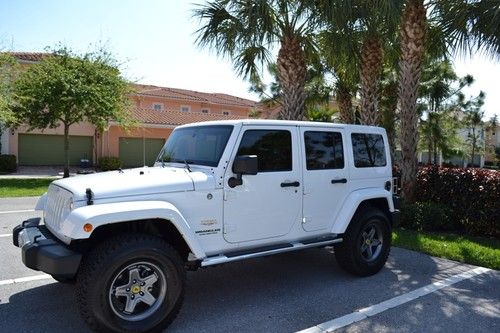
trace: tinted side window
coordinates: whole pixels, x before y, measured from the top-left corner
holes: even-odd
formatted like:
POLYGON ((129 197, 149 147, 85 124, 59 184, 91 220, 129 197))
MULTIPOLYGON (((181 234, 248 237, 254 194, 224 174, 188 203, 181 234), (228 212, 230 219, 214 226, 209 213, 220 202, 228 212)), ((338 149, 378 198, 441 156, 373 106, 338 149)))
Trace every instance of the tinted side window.
POLYGON ((344 161, 342 141, 342 137, 341 133, 335 132, 326 132, 306 131, 304 135, 306 155, 306 164, 307 170, 338 169, 342 169, 344 166, 344 161))
POLYGON ((258 172, 284 171, 292 171, 292 151, 291 134, 289 131, 281 130, 247 130, 243 135, 237 155, 258 155, 258 172))
POLYGON ((366 167, 377 167, 386 166, 386 161, 385 148, 383 139, 382 135, 374 134, 366 134, 354 133, 351 135, 352 141, 355 167, 361 168, 366 167))

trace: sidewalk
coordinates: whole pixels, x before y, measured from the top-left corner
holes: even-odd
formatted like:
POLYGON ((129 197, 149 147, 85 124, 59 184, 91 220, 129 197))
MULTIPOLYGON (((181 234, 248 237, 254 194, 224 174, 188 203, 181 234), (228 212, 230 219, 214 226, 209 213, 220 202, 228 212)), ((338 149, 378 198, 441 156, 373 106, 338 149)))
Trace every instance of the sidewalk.
MULTIPOLYGON (((0 179, 11 178, 63 178, 63 166, 38 166, 34 167, 30 166, 19 166, 16 172, 9 174, 0 174, 0 179)), ((77 167, 70 167, 70 176, 73 176, 77 175, 77 172, 84 169, 77 167)), ((84 170, 94 171, 94 168, 89 168, 84 170)))

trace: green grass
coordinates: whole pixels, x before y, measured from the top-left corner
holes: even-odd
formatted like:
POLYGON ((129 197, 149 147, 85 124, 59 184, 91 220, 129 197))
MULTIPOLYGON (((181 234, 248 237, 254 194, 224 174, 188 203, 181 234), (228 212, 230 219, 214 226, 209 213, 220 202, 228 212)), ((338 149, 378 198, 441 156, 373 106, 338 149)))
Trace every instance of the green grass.
POLYGON ((500 240, 496 239, 466 236, 461 236, 453 234, 446 234, 426 232, 419 232, 401 229, 396 229, 393 233, 393 245, 399 247, 429 254, 433 256, 445 258, 466 263, 490 268, 500 270, 500 240))
POLYGON ((0 198, 13 197, 18 197, 39 196, 46 192, 49 185, 55 178, 35 178, 25 179, 9 178, 7 179, 0 179, 0 198))

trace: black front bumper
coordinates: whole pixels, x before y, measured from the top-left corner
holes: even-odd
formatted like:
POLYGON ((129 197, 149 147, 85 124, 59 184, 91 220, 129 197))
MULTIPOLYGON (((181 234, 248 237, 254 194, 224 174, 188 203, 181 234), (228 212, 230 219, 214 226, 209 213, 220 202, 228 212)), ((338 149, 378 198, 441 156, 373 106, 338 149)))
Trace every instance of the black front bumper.
POLYGON ((62 278, 73 278, 76 274, 82 258, 82 254, 72 250, 66 245, 59 241, 44 225, 40 225, 40 218, 32 218, 13 228, 13 244, 22 249, 22 262, 29 268, 41 271, 62 278))

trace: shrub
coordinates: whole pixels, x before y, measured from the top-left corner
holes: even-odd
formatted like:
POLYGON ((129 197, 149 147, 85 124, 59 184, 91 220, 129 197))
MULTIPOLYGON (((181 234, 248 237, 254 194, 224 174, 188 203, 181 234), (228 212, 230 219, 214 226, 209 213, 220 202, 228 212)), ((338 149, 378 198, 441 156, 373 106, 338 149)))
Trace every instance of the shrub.
POLYGON ((417 202, 410 204, 402 204, 401 211, 401 226, 410 229, 421 231, 457 231, 460 229, 460 225, 454 223, 450 216, 451 216, 451 212, 448 207, 432 202, 417 202))
POLYGON ((433 166, 421 168, 417 174, 416 195, 416 200, 422 202, 432 202, 448 208, 450 212, 450 218, 468 233, 473 234, 500 237, 500 172, 496 170, 452 168, 441 168, 433 166))
POLYGON ((13 172, 17 170, 16 156, 14 155, 0 155, 0 172, 3 172, 8 173, 13 172))
POLYGON ((120 159, 116 157, 103 157, 99 159, 99 166, 102 171, 117 170, 121 168, 122 163, 120 159))

